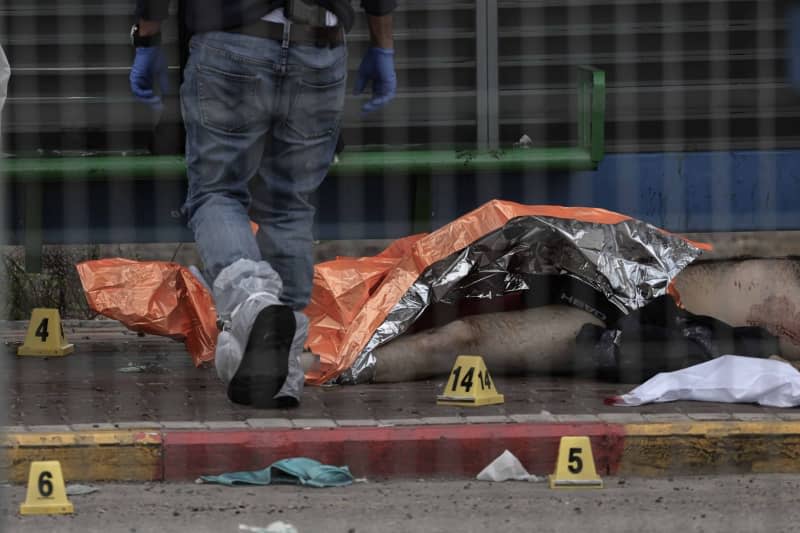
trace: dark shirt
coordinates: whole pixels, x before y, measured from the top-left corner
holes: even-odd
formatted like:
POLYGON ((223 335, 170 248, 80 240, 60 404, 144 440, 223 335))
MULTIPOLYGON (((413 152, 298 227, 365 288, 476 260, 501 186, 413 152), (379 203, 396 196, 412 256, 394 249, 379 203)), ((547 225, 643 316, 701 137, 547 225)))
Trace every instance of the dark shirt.
MULTIPOLYGON (((274 10, 283 7, 285 0, 180 0, 179 11, 183 24, 190 34, 218 30, 223 30, 252 23, 274 10)), ((164 20, 167 16, 169 0, 136 0, 136 18, 148 20, 164 20)), ((353 27, 354 11, 349 0, 314 0, 314 2, 324 7, 336 15, 343 27, 348 31, 353 27)), ((361 5, 367 14, 379 16, 388 14, 396 8, 397 0, 361 0, 361 5)))

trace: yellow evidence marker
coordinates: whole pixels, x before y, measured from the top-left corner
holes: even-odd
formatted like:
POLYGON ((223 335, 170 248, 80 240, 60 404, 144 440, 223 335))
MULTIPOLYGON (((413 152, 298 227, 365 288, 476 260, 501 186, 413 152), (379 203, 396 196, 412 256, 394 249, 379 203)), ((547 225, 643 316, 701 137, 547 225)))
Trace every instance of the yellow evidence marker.
POLYGON ((495 389, 493 381, 482 357, 478 356, 459 355, 456 360, 445 388, 443 394, 437 396, 437 405, 468 406, 480 406, 504 403, 504 396, 495 389))
POLYGON ((74 352, 74 344, 68 344, 65 338, 63 328, 58 310, 54 309, 37 308, 33 310, 32 315, 23 345, 18 348, 17 355, 22 356, 64 356, 74 352))
POLYGON ((555 473, 549 476, 549 484, 551 489, 562 488, 603 488, 603 482, 597 474, 589 437, 583 436, 566 436, 561 438, 555 473))
POLYGON ((65 485, 59 461, 35 461, 31 463, 28 483, 26 500, 20 507, 20 515, 72 514, 74 510, 73 504, 67 499, 65 485))

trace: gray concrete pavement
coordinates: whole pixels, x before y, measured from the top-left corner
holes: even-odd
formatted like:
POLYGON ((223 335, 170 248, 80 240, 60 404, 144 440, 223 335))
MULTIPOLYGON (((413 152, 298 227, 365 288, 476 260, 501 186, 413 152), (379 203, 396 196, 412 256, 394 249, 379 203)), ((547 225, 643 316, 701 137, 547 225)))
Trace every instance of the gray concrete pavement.
POLYGON ((780 533, 800 530, 800 508, 797 504, 800 476, 771 475, 765 476, 711 477, 656 479, 607 478, 604 490, 552 491, 543 483, 514 482, 498 484, 473 481, 430 482, 426 481, 374 482, 327 490, 290 487, 226 487, 187 484, 99 485, 101 491, 92 495, 71 497, 76 509, 75 516, 45 517, 18 517, 17 509, 25 494, 22 487, 5 488, 2 509, 5 530, 16 532, 194 532, 236 533, 240 524, 264 527, 277 520, 289 521, 301 532, 433 532, 456 533, 483 532, 662 532, 761 532, 780 533))
POLYGON ((13 356, 27 326, 24 322, 0 322, 0 355, 0 384, 4 384, 8 400, 6 424, 13 426, 188 421, 201 422, 275 418, 290 419, 384 420, 466 416, 567 415, 619 416, 624 415, 674 415, 688 417, 712 413, 718 417, 733 418, 739 414, 770 418, 784 416, 789 410, 764 408, 755 405, 682 402, 648 405, 631 409, 604 405, 604 398, 628 392, 635 384, 612 384, 583 379, 543 377, 495 378, 498 390, 506 396, 504 405, 469 408, 436 405, 435 399, 444 387, 447 377, 420 382, 334 387, 306 387, 301 408, 290 410, 259 410, 231 404, 213 368, 195 368, 182 343, 155 336, 139 336, 114 321, 69 321, 65 327, 68 340, 76 345, 75 353, 63 358, 22 358, 13 356))

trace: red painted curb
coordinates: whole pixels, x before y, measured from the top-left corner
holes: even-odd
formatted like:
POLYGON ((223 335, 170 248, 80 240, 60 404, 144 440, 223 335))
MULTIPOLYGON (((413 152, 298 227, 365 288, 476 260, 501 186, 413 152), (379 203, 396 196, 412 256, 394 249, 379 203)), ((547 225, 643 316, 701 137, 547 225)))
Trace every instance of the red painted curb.
POLYGON ((506 449, 518 457, 531 474, 551 474, 555 464, 560 437, 572 435, 589 436, 592 440, 592 448, 598 473, 604 475, 616 473, 622 457, 624 442, 624 425, 594 423, 566 424, 499 424, 314 429, 208 431, 165 431, 163 437, 164 481, 181 481, 195 479, 199 476, 261 469, 278 460, 291 457, 308 457, 327 464, 348 466, 356 477, 393 478, 473 477, 506 449))

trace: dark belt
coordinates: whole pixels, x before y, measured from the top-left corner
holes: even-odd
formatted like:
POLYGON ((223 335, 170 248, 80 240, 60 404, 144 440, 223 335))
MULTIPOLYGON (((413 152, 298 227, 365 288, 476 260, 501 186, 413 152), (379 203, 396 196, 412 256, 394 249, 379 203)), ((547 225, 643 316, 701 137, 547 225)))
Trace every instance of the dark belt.
MULTIPOLYGON (((327 47, 332 48, 338 46, 344 42, 344 33, 342 27, 338 25, 329 27, 313 26, 298 24, 290 24, 289 43, 304 44, 319 47, 327 47)), ((231 28, 226 31, 275 40, 282 42, 284 37, 284 24, 262 20, 248 25, 231 28)))

